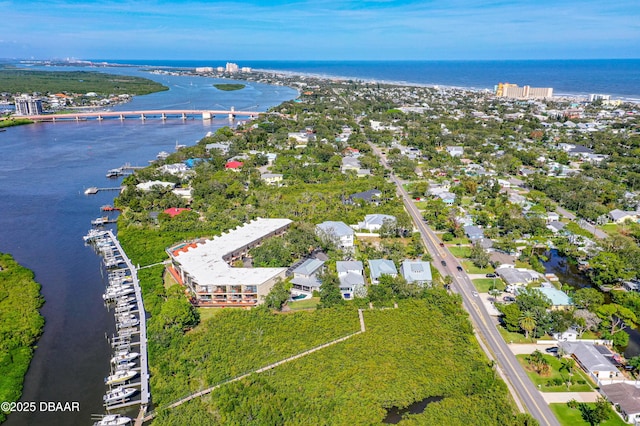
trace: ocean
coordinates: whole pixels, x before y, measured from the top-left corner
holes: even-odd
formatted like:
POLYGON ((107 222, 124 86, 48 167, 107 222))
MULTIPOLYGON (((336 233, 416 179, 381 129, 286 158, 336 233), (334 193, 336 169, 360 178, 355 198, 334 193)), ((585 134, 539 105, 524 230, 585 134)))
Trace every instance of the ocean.
MULTIPOLYGON (((258 61, 244 60, 232 61, 243 67, 265 70, 285 71, 329 77, 341 77, 354 79, 426 85, 452 86, 480 90, 485 89, 492 90, 500 81, 535 87, 553 87, 555 95, 570 95, 585 96, 591 93, 609 94, 613 97, 640 103, 640 59, 603 59, 601 60, 522 60, 500 61, 258 61)), ((197 66, 225 66, 226 60, 115 60, 91 59, 96 62, 104 61, 109 63, 173 67, 178 68, 193 68, 197 66)))

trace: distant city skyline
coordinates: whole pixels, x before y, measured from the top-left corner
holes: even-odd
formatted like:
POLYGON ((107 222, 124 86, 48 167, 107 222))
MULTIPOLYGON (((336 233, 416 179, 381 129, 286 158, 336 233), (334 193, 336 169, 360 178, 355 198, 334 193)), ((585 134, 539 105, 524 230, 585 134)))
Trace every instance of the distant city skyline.
POLYGON ((460 60, 640 58, 640 9, 634 1, 603 2, 599 0, 536 1, 506 1, 454 0, 450 1, 384 0, 342 1, 335 0, 299 1, 278 0, 214 1, 192 0, 89 1, 67 0, 36 1, 0 0, 3 30, 0 36, 0 58, 42 59, 71 58, 207 60, 225 58, 238 61, 244 60, 460 60))

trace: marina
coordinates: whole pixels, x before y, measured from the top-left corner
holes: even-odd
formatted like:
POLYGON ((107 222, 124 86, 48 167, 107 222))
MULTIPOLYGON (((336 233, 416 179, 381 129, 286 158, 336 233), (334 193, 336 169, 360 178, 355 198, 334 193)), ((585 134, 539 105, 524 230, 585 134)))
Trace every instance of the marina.
POLYGON ((140 404, 140 417, 144 416, 150 401, 146 327, 141 291, 137 277, 136 270, 130 262, 112 231, 97 231, 92 228, 84 238, 85 242, 91 244, 103 258, 103 262, 108 271, 108 285, 103 296, 107 309, 113 310, 117 332, 108 340, 114 352, 110 360, 111 374, 104 379, 107 391, 103 397, 104 408, 109 412, 140 404), (118 269, 108 269, 114 267, 118 269))

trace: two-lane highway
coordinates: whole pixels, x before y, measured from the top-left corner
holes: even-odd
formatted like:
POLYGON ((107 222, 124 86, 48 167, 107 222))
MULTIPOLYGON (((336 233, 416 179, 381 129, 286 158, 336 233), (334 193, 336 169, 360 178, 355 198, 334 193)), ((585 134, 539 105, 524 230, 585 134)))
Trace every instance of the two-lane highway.
MULTIPOLYGON (((440 242, 433 231, 425 224, 422 216, 398 178, 392 172, 389 179, 397 185, 397 193, 402 199, 406 210, 410 215, 428 250, 433 256, 434 264, 443 276, 448 275, 452 277, 453 290, 461 295, 464 307, 470 314, 474 328, 484 345, 482 345, 490 359, 495 360, 498 367, 501 371, 515 400, 524 405, 529 413, 539 421, 541 425, 559 426, 559 423, 542 396, 531 381, 499 333, 491 317, 477 294, 474 286, 466 272, 459 270, 460 262, 444 247, 440 246, 440 242), (446 262, 446 267, 440 262, 446 262)), ((385 168, 390 169, 384 157, 376 146, 370 144, 385 168)))

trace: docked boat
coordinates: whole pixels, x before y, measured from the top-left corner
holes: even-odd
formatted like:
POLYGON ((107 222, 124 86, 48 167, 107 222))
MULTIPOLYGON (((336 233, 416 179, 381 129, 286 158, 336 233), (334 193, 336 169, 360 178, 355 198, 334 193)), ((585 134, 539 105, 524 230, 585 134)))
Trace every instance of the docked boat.
POLYGON ((93 195, 98 193, 99 189, 98 187, 90 187, 86 189, 85 188, 84 194, 87 195, 93 195))
POLYGON ((107 393, 103 396, 104 403, 109 404, 117 402, 123 402, 127 399, 131 397, 137 390, 133 388, 128 388, 118 387, 107 393))
POLYGON ((108 178, 115 178, 123 175, 123 171, 122 168, 117 168, 115 169, 111 169, 107 171, 106 176, 108 178))
POLYGON ((86 242, 89 242, 107 235, 106 231, 92 229, 88 231, 87 235, 83 236, 83 240, 86 242))
POLYGON ((130 370, 132 369, 137 365, 133 362, 128 362, 124 363, 121 363, 115 364, 115 370, 117 371, 126 370, 130 370))
POLYGON ((95 421, 94 426, 123 426, 130 425, 132 421, 131 418, 117 414, 112 414, 110 415, 106 415, 96 422, 95 421))
POLYGON ((118 328, 128 328, 133 327, 138 325, 140 321, 136 318, 132 318, 130 319, 126 319, 118 321, 118 325, 117 323, 118 328))
POLYGON ((120 370, 122 371, 117 371, 113 374, 105 378, 105 385, 109 385, 126 382, 134 377, 138 374, 137 371, 131 370, 120 370))
POLYGON ((131 294, 135 292, 134 288, 128 287, 130 288, 124 288, 117 290, 109 291, 109 290, 103 294, 103 298, 105 301, 110 300, 114 300, 123 296, 126 296, 131 294))
POLYGON ((99 217, 91 221, 92 226, 102 226, 106 224, 110 223, 113 221, 107 216, 101 216, 103 217, 99 217))

